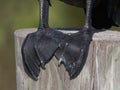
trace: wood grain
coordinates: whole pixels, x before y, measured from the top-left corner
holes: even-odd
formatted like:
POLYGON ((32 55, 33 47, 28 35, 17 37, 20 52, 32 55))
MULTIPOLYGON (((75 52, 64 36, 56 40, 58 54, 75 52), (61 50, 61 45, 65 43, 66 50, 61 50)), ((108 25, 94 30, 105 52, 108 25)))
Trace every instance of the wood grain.
MULTIPOLYGON (((68 75, 66 71, 65 70, 64 66, 58 67, 56 58, 54 56, 52 59, 49 64, 46 65, 46 70, 41 70, 39 77, 39 79, 37 82, 32 80, 28 77, 24 71, 22 62, 21 53, 21 46, 24 39, 27 34, 36 31, 36 28, 29 28, 31 29, 27 29, 17 30, 14 34, 15 38, 15 42, 16 70, 16 76, 17 86, 17 90, 120 90, 120 32, 116 31, 103 31, 94 33, 93 38, 93 40, 90 45, 88 57, 85 65, 82 71, 79 76, 75 79, 74 80, 70 80, 68 75)), ((76 31, 71 31, 71 33, 74 33, 76 31)), ((68 33, 68 31, 65 31, 63 32, 68 33)))

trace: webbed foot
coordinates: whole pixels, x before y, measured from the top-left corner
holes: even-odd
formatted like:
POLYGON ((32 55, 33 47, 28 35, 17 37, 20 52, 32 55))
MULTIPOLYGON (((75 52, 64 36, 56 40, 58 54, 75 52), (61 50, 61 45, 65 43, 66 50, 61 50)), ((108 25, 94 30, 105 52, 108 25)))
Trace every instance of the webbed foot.
POLYGON ((91 34, 89 33, 83 32, 79 32, 74 34, 73 34, 68 37, 67 37, 62 41, 60 46, 58 50, 56 51, 55 55, 58 60, 60 66, 60 64, 63 64, 64 65, 70 77, 70 79, 73 79, 77 77, 82 69, 85 63, 87 56, 89 48, 89 45, 92 39, 91 34))
POLYGON ((40 68, 41 67, 43 69, 45 69, 45 66, 50 60, 53 56, 55 52, 59 46, 60 41, 61 43, 61 38, 62 40, 65 36, 66 35, 60 32, 56 31, 53 31, 55 30, 49 28, 45 28, 45 29, 38 30, 38 31, 34 33, 28 34, 24 41, 22 47, 22 51, 21 49, 22 53, 23 63, 25 71, 32 79, 37 80, 38 76, 39 76, 40 68))

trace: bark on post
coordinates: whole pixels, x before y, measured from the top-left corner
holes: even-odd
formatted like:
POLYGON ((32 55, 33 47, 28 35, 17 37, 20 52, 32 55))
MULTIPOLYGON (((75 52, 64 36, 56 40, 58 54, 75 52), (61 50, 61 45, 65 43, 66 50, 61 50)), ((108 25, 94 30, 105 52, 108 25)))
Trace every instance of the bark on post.
POLYGON ((33 28, 32 29, 28 29, 18 30, 14 33, 15 37, 15 42, 16 70, 16 76, 17 86, 17 90, 120 90, 120 32, 116 31, 105 31, 93 34, 93 40, 90 45, 88 57, 85 65, 82 71, 79 76, 75 79, 73 80, 69 80, 69 76, 68 75, 66 71, 65 73, 65 68, 62 66, 59 68, 58 69, 57 60, 55 60, 55 57, 51 60, 49 64, 46 65, 46 70, 41 70, 39 77, 39 79, 37 82, 32 80, 28 77, 24 71, 22 62, 21 53, 21 46, 24 39, 27 34, 35 31, 37 29, 33 28))

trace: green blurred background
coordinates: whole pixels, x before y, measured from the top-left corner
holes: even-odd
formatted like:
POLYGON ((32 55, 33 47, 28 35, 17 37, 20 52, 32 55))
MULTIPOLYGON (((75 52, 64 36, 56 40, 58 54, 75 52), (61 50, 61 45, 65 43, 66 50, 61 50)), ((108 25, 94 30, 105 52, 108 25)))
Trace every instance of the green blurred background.
MULTIPOLYGON (((31 28, 36 27, 38 26, 39 18, 39 9, 38 0, 0 0, 0 90, 16 90, 16 82, 15 69, 15 65, 14 46, 14 31, 18 29, 25 28, 31 28)), ((60 0, 51 0, 52 2, 52 7, 50 7, 50 9, 49 22, 51 27, 79 27, 83 26, 85 15, 84 17, 84 12, 82 9, 67 5, 61 2, 58 1, 60 0)), ((113 27, 112 29, 116 30, 120 30, 120 28, 113 27)))

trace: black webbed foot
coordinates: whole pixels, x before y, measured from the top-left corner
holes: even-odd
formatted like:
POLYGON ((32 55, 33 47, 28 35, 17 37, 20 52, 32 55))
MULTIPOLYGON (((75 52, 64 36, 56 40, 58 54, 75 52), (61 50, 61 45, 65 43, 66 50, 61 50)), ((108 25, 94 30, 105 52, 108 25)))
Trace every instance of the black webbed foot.
POLYGON ((22 48, 22 55, 24 67, 25 71, 32 79, 37 80, 38 74, 39 76, 40 68, 40 67, 44 69, 45 69, 45 65, 49 62, 51 58, 54 54, 56 50, 59 46, 59 42, 60 43, 63 38, 64 40, 65 34, 64 34, 60 32, 52 30, 54 29, 46 28, 42 28, 42 29, 37 31, 37 32, 29 34, 28 34, 23 43, 22 48))
POLYGON ((65 67, 68 72, 69 76, 70 74, 70 79, 73 79, 77 77, 82 69, 85 63, 86 59, 88 53, 89 45, 92 39, 91 35, 85 31, 86 32, 79 32, 71 35, 65 38, 61 43, 59 48, 56 52, 55 55, 58 60, 59 64, 60 66, 60 64, 64 64, 65 67))

